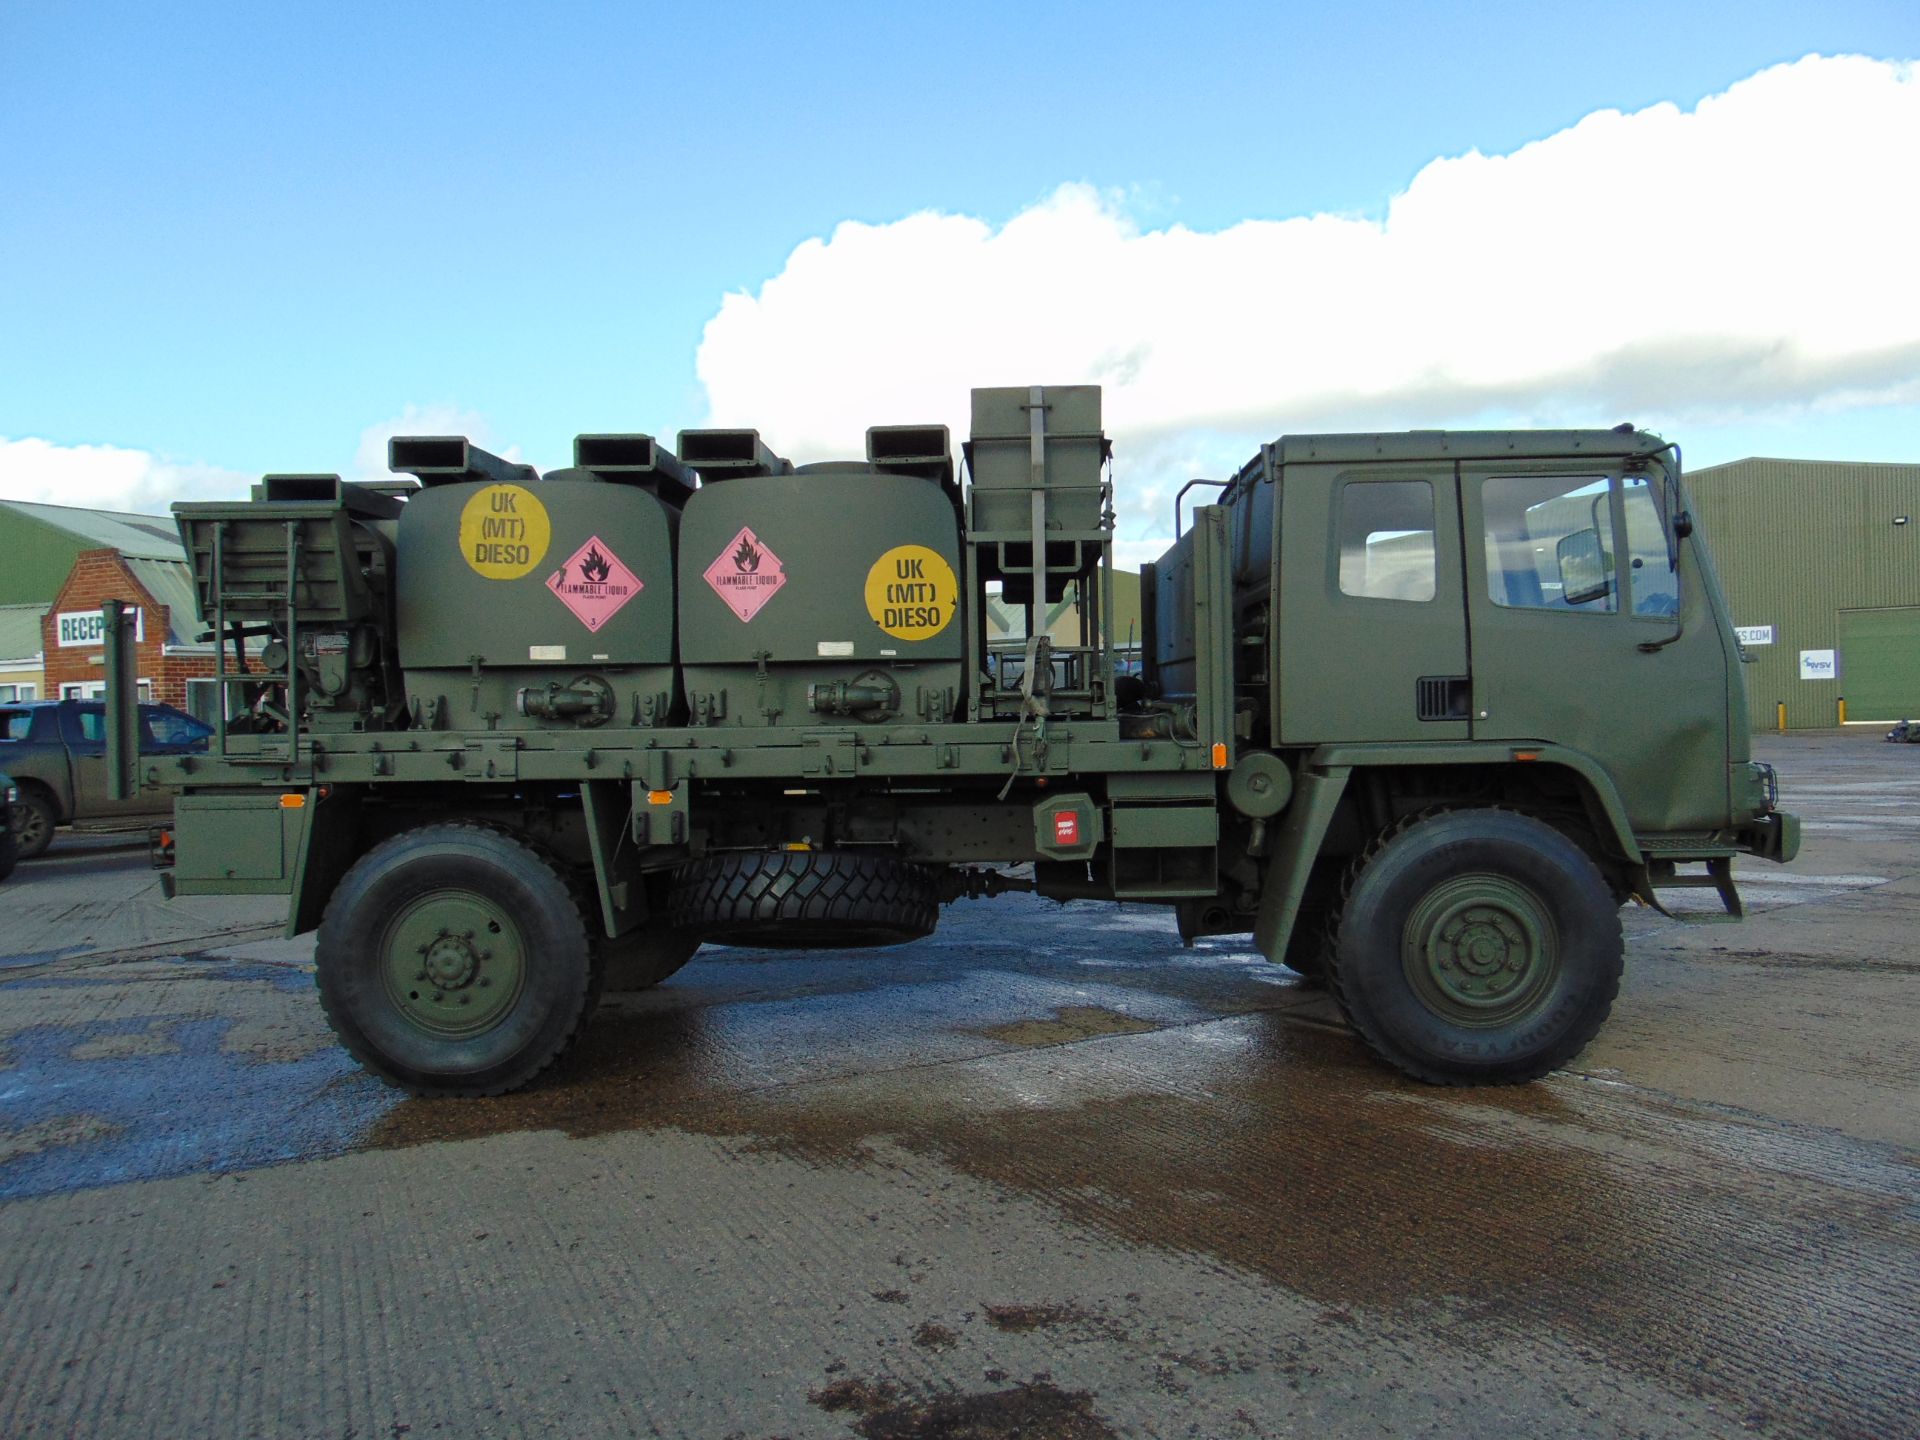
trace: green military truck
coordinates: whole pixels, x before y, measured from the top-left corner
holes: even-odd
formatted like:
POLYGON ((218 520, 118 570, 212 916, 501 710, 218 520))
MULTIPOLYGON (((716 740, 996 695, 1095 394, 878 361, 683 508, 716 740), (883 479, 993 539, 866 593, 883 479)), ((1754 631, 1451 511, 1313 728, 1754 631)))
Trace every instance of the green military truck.
MULTIPOLYGON (((839 948, 908 942, 933 930, 942 902, 1015 890, 1172 907, 1181 936, 1250 934, 1263 954, 1327 985, 1377 1056, 1420 1080, 1458 1084, 1527 1080, 1565 1062, 1597 1032, 1616 992, 1624 953, 1618 909, 1678 886, 1710 886, 1735 915, 1734 857, 1792 858, 1799 838, 1767 767, 1751 762, 1738 644, 1671 445, 1638 430, 1307 435, 1269 444, 1200 508, 1161 561, 1145 569, 1140 674, 1115 665, 1111 464, 1096 386, 975 390, 964 487, 944 426, 876 426, 860 460, 793 466, 749 430, 683 430, 675 454, 642 434, 581 434, 570 467, 540 475, 448 436, 395 438, 388 486, 309 475, 268 475, 249 500, 174 507, 236 711, 207 754, 151 760, 133 754, 125 702, 112 705, 116 783, 176 792, 169 892, 286 894, 291 934, 317 929, 318 994, 341 1041, 375 1075, 418 1094, 493 1095, 528 1083, 569 1047, 605 986, 657 984, 705 944, 839 948), (985 616, 989 594, 1029 618, 1020 655, 990 655, 985 616), (1044 634, 1063 601, 1079 619, 1070 644, 1044 634)), ((110 669, 129 648, 109 606, 110 669)))

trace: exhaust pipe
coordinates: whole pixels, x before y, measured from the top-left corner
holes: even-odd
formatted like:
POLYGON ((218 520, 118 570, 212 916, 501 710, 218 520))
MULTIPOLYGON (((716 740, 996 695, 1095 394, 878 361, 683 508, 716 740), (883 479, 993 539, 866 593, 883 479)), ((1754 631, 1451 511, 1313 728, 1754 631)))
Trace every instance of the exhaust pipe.
POLYGON ((527 483, 540 479, 534 466, 506 461, 473 444, 464 436, 395 436, 389 440, 389 469, 396 473, 416 475, 424 486, 464 482, 527 483))
POLYGON ((678 450, 682 462, 698 471, 704 481, 715 481, 728 478, 793 474, 791 462, 772 453, 762 441, 756 429, 698 429, 679 431, 678 450))
POLYGON ((874 467, 892 472, 929 478, 949 489, 955 487, 955 469, 948 426, 940 425, 878 426, 867 429, 867 459, 874 467))
POLYGON ((691 469, 652 437, 641 433, 617 434, 580 434, 574 441, 574 465, 607 483, 628 484, 647 489, 675 509, 681 508, 694 489, 695 477, 691 469))

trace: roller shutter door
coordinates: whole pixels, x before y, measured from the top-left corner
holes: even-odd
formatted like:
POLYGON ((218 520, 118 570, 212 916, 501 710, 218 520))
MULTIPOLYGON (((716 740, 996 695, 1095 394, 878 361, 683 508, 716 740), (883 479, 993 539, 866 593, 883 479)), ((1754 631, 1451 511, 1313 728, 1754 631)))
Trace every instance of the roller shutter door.
POLYGON ((1848 719, 1867 721, 1890 720, 1920 716, 1920 606, 1877 609, 1845 610, 1838 613, 1842 680, 1840 691, 1847 700, 1848 719))

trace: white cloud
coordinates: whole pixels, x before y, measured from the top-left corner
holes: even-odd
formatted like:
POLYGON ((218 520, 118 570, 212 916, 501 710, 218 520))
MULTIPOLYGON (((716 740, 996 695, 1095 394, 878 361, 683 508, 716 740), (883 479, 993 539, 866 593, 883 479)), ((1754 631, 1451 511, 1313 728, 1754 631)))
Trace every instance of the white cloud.
POLYGON ((776 448, 801 460, 857 451, 867 424, 944 420, 963 434, 967 389, 984 384, 1101 382, 1122 462, 1123 534, 1165 534, 1173 487, 1204 465, 1216 475, 1283 431, 1471 423, 1610 424, 1625 417, 1684 437, 1684 428, 1795 409, 1913 402, 1920 378, 1920 284, 1912 261, 1920 226, 1920 86, 1912 63, 1812 56, 1756 74, 1686 112, 1668 103, 1630 114, 1605 110, 1511 154, 1436 158, 1376 220, 1333 215, 1247 220, 1220 231, 1140 228, 1118 197, 1071 184, 999 227, 970 216, 922 213, 882 226, 849 222, 798 247, 756 294, 730 294, 707 326, 697 361, 716 425, 757 425, 776 448))
MULTIPOLYGON (((175 500, 246 498, 259 475, 209 465, 171 461, 144 450, 107 445, 62 445, 31 436, 13 440, 0 435, 0 498, 138 513, 164 514, 175 500)), ((395 434, 464 434, 490 449, 490 429, 483 416, 456 405, 407 405, 398 415, 362 430, 346 478, 364 481, 394 480, 387 466, 387 440, 395 434)), ((509 460, 521 459, 518 446, 496 450, 509 460)))
POLYGON ((164 514, 172 500, 246 497, 253 477, 209 465, 174 463, 143 450, 104 445, 62 446, 40 438, 0 439, 0 498, 135 513, 164 514))

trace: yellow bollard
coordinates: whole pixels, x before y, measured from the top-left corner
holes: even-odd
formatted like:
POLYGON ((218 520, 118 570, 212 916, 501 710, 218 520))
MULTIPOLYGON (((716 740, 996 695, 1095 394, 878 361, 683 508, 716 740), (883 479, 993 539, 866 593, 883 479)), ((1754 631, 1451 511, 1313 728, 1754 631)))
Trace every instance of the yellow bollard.
POLYGON ((1838 724, 1843 727, 1846 725, 1846 704, 1844 696, 1838 698, 1837 704, 1838 716, 1838 724))
POLYGON ((1785 701, 1779 701, 1777 705, 1777 729, 1779 733, 1784 734, 1787 727, 1787 707, 1785 701))

